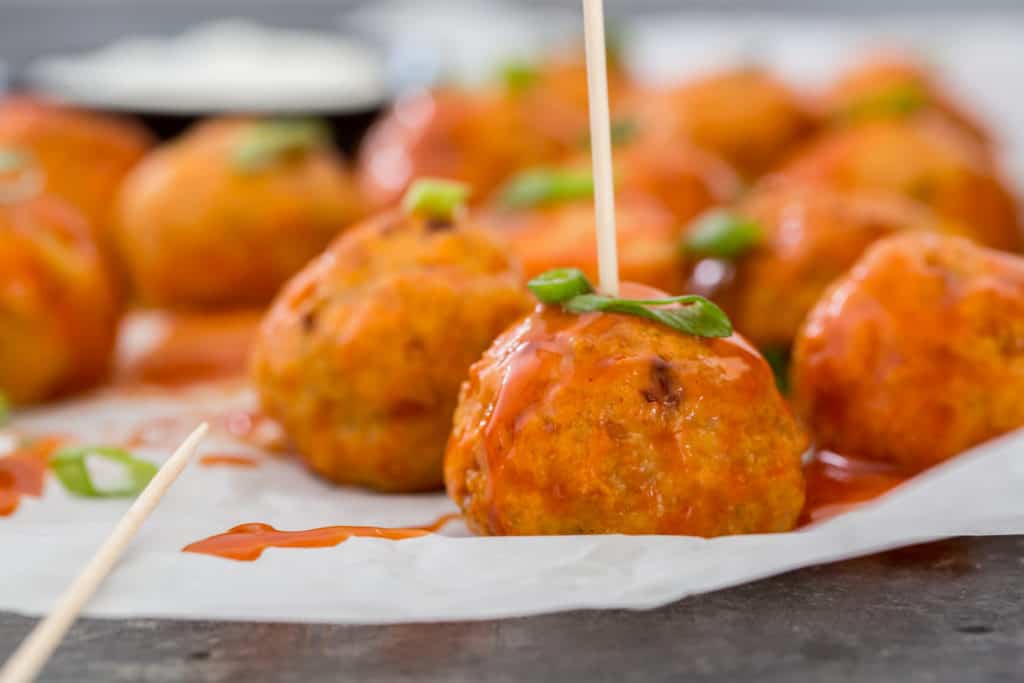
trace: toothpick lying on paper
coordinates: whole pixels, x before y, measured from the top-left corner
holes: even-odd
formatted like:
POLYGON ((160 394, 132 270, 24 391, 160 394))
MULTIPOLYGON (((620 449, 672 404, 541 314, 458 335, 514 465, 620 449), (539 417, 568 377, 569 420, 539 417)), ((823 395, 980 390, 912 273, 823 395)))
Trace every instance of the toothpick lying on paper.
POLYGON ((140 527, 159 502, 166 491, 181 473, 208 430, 208 425, 204 422, 191 434, 164 464, 121 519, 93 557, 61 597, 49 615, 41 621, 13 654, 0 672, 0 683, 27 683, 34 680, 60 642, 82 608, 107 576, 140 527))

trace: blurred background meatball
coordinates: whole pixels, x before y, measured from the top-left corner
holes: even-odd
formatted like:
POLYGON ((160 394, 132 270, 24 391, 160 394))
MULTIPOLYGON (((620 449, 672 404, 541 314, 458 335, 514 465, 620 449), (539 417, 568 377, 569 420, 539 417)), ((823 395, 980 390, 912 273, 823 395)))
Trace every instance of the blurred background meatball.
POLYGON ((557 157, 562 151, 561 145, 541 134, 531 122, 516 97, 498 89, 475 91, 440 89, 403 98, 369 130, 360 150, 358 171, 361 190, 371 206, 379 208, 394 205, 415 178, 426 176, 451 178, 467 183, 472 189, 472 201, 482 200, 513 172, 557 157))
POLYGON ((463 219, 441 219, 390 211, 345 234, 289 283, 265 318, 253 355, 252 372, 267 414, 279 420, 313 471, 335 482, 360 485, 386 491, 418 491, 442 486, 442 458, 460 385, 468 369, 501 331, 529 309, 529 298, 503 247, 463 219))
POLYGON ((820 103, 825 119, 834 124, 854 123, 871 118, 896 118, 923 111, 938 113, 983 145, 990 145, 992 141, 989 133, 975 117, 948 93, 935 72, 925 63, 908 54, 889 52, 871 55, 839 76, 823 94, 820 103))
POLYGON ((696 145, 718 155, 730 163, 747 178, 754 178, 766 172, 781 161, 814 130, 815 122, 809 104, 798 94, 767 71, 755 66, 716 73, 690 81, 660 95, 657 107, 659 117, 669 117, 672 125, 696 145))
MULTIPOLYGON (((775 387, 771 370, 757 352, 738 336, 716 339, 694 337, 649 320, 609 313, 568 314, 557 306, 541 306, 501 336, 473 368, 461 394, 444 464, 448 495, 459 505, 470 528, 481 534, 508 535, 599 533, 717 535, 790 530, 794 526, 805 498, 801 459, 806 440, 775 387)), ((646 287, 626 285, 623 296, 658 297, 661 293, 646 287)))
POLYGON ((891 462, 915 470, 936 464, 964 450, 1024 424, 1024 262, 1022 258, 977 246, 964 238, 916 233, 891 237, 874 245, 844 278, 835 283, 810 314, 795 344, 793 375, 796 406, 820 447, 850 456, 891 462))
POLYGON ((60 198, 79 209, 89 223, 103 250, 110 246, 114 204, 120 184, 130 170, 144 155, 152 144, 151 136, 140 126, 129 119, 85 111, 25 96, 9 96, 0 100, 0 146, 14 146, 31 153, 44 177, 46 193, 60 198))
MULTIPOLYGON (((697 261, 690 285, 698 290, 709 286, 715 288, 709 294, 726 309, 737 329, 761 349, 786 349, 792 343, 805 317, 829 285, 851 267, 870 244, 895 232, 907 230, 954 231, 953 225, 937 220, 929 210, 909 199, 885 193, 860 191, 840 192, 827 188, 791 183, 779 178, 769 178, 762 182, 738 204, 729 220, 746 221, 755 233, 744 251, 713 263, 697 261), (720 283, 693 282, 703 271, 723 272, 720 283)), ((691 234, 703 224, 697 220, 691 228, 691 234)))
POLYGON ((146 304, 169 308, 228 308, 268 304, 283 283, 323 249, 331 239, 358 218, 362 207, 347 169, 318 124, 308 121, 227 119, 201 124, 183 137, 155 150, 126 179, 118 203, 118 242, 120 259, 139 298, 146 304))
POLYGON ((861 189, 894 193, 922 203, 947 220, 960 224, 967 233, 981 244, 1007 250, 1018 250, 1021 245, 1018 209, 1014 198, 988 154, 974 139, 940 117, 926 113, 898 119, 873 119, 826 134, 780 172, 799 181, 819 183, 841 190, 861 189))
POLYGON ((88 387, 108 372, 118 314, 117 300, 111 278, 85 218, 77 209, 54 197, 37 195, 38 186, 22 185, 10 172, 11 155, 28 154, 2 147, 0 157, 0 233, 0 392, 16 404, 36 402, 88 387))
MULTIPOLYGON (((494 206, 483 212, 480 219, 499 239, 508 244, 511 251, 522 264, 526 277, 532 277, 553 268, 570 266, 579 268, 592 278, 597 279, 597 255, 592 176, 589 171, 571 167, 562 169, 533 169, 513 178, 496 199, 494 206)), ((685 280, 683 263, 678 245, 681 225, 666 208, 650 196, 638 193, 621 193, 616 203, 616 221, 619 267, 622 277, 677 293, 681 292, 685 280)))

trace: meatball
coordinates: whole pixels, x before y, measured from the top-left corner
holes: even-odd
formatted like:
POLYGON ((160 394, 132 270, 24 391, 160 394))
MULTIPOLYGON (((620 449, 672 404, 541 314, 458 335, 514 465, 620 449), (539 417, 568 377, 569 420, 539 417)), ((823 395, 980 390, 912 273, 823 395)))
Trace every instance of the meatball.
MULTIPOLYGON (((553 268, 571 266, 579 268, 592 278, 597 278, 596 219, 591 191, 566 201, 544 202, 536 206, 506 207, 500 205, 484 214, 480 219, 498 238, 508 244, 511 251, 521 262, 528 278, 553 268)), ((680 232, 679 224, 661 204, 647 196, 622 194, 617 202, 615 213, 619 264, 622 277, 674 292, 681 292, 685 281, 684 267, 678 243, 680 232)))
POLYGON ((24 96, 12 96, 0 100, 0 147, 11 145, 31 153, 45 177, 45 192, 65 200, 83 212, 103 249, 108 249, 113 218, 112 212, 117 193, 123 178, 144 155, 152 144, 152 138, 144 128, 129 119, 92 113, 24 96))
POLYGON ((820 447, 855 457, 889 462, 914 470, 931 466, 975 445, 1024 425, 1024 264, 1024 258, 977 246, 964 238, 910 232, 884 240, 871 247, 847 275, 835 283, 810 313, 795 343, 793 370, 795 404, 820 447))
POLYGON ((463 219, 447 221, 388 212, 342 235, 323 255, 305 268, 284 289, 264 319, 252 358, 252 373, 267 413, 281 423, 312 470, 334 482, 396 492, 428 490, 442 486, 442 457, 460 385, 469 366, 512 321, 529 310, 529 298, 502 246, 463 219))
MULTIPOLYGON (((118 301, 114 287, 86 220, 77 209, 53 197, 40 196, 10 201, 9 195, 0 198, 0 392, 16 404, 32 403, 86 388, 105 376, 109 369, 118 318, 118 301)), ((0 185, 0 192, 10 188, 0 185)))
MULTIPOLYGON (((739 336, 715 339, 693 337, 650 320, 609 313, 568 314, 559 307, 539 305, 532 314, 504 333, 472 368, 462 390, 445 459, 445 480, 449 496, 459 505, 470 528, 481 534, 505 535, 603 533, 698 535, 706 537, 728 534, 786 531, 795 525, 805 497, 800 458, 807 442, 778 391, 768 364, 739 336)), ((623 294, 646 298, 661 295, 650 288, 626 285, 623 294)))
POLYGON ((233 308, 266 305, 285 281, 325 248, 334 236, 357 219, 361 212, 360 201, 344 164, 326 140, 326 134, 312 123, 239 120, 204 123, 178 140, 157 149, 142 162, 125 181, 118 203, 118 242, 120 258, 141 301, 155 306, 185 309, 233 308))
POLYGON ((990 135, 980 123, 946 92, 931 69, 906 55, 894 54, 878 54, 869 58, 842 75, 821 97, 821 106, 827 119, 837 123, 854 122, 873 117, 901 116, 925 110, 940 114, 984 145, 991 145, 990 135))
POLYGON ((360 189, 373 207, 386 207, 395 204, 415 178, 425 176, 452 178, 470 184, 475 200, 482 200, 509 175, 519 169, 553 159, 561 153, 561 147, 539 133, 530 123, 524 107, 506 93, 491 90, 473 93, 448 89, 412 96, 398 102, 390 112, 372 126, 360 150, 358 168, 360 189))
POLYGON ((1000 249, 1017 250, 1022 245, 1015 200, 985 150, 960 130, 938 117, 922 114, 900 119, 874 119, 827 134, 780 172, 795 180, 822 184, 841 190, 859 189, 895 193, 927 205, 939 216, 961 225, 980 243, 1000 249))
MULTIPOLYGON (((506 69, 505 80, 509 94, 523 110, 529 127, 568 152, 579 148, 587 139, 589 128, 589 97, 586 61, 582 50, 567 50, 554 53, 538 65, 513 65, 506 69)), ((607 65, 608 91, 611 110, 614 117, 623 102, 632 93, 633 86, 620 60, 610 58, 607 65)))
MULTIPOLYGON (((655 199, 671 212, 678 225, 683 226, 706 208, 731 202, 738 196, 741 188, 740 178, 730 166, 719 158, 675 138, 663 138, 654 133, 638 132, 636 139, 617 145, 614 152, 618 194, 622 197, 637 195, 655 199)), ((589 168, 589 158, 576 164, 589 168)))
POLYGON ((808 104, 797 94, 765 70, 754 68, 745 68, 710 75, 684 84, 674 90, 662 93, 658 107, 688 139, 698 146, 713 152, 729 162, 747 178, 754 178, 768 171, 785 157, 814 130, 815 121, 808 104))
MULTIPOLYGON (((822 187, 803 186, 772 179, 761 183, 735 209, 741 217, 753 221, 761 234, 751 249, 733 260, 730 274, 719 289, 711 294, 728 312, 736 328, 760 348, 788 348, 796 336, 802 322, 829 284, 847 271, 871 243, 895 232, 906 230, 955 231, 954 226, 938 221, 927 209, 908 199, 894 195, 858 191, 842 193, 822 187)), ((694 271, 696 276, 699 268, 717 270, 698 261, 694 271)), ((694 283, 693 289, 700 290, 699 283, 694 283)))

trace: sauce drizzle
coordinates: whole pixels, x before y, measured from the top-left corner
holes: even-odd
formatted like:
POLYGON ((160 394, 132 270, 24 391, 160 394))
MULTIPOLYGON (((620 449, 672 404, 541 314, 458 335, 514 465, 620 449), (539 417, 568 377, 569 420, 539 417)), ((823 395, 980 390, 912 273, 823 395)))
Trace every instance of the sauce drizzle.
POLYGON ((247 468, 254 468, 259 466, 259 461, 252 457, 244 455, 227 453, 213 453, 202 456, 199 461, 200 465, 207 466, 223 466, 247 468))
POLYGON ((50 456, 66 441, 60 437, 43 437, 27 445, 22 445, 0 459, 0 516, 10 516, 18 509, 22 496, 38 497, 42 496, 50 456))
POLYGON ((236 526, 226 532, 190 544, 183 548, 183 552, 203 554, 239 561, 253 561, 259 558, 267 548, 322 548, 336 546, 354 537, 380 538, 397 541, 429 535, 439 530, 450 521, 459 518, 460 514, 453 513, 442 516, 432 523, 424 526, 395 528, 366 526, 332 526, 296 531, 283 531, 262 523, 249 523, 236 526))

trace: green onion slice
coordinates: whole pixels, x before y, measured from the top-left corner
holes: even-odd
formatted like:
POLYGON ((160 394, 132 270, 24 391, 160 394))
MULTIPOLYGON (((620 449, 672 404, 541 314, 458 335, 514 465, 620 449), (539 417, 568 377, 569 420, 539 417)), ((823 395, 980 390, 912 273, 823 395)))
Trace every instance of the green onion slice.
POLYGON ((702 337, 727 337, 733 333, 731 322, 723 310, 706 298, 696 295, 686 295, 653 299, 628 299, 597 294, 584 274, 577 268, 563 268, 548 271, 531 280, 527 286, 541 302, 547 304, 561 304, 564 310, 571 313, 605 312, 623 314, 646 318, 666 325, 676 330, 702 337))
POLYGON ((528 61, 522 60, 511 60, 502 65, 500 72, 500 79, 508 90, 514 93, 521 93, 531 88, 538 80, 540 75, 536 66, 528 61))
POLYGON ((458 211, 464 208, 470 192, 469 186, 463 183, 449 180, 432 178, 423 178, 414 182, 406 192, 402 204, 404 211, 408 214, 420 215, 428 218, 444 220, 452 220, 458 211))
POLYGON ((137 458, 127 451, 117 448, 95 446, 97 447, 66 448, 59 451, 51 458, 50 466, 61 483, 71 493, 80 497, 103 498, 119 498, 136 496, 142 491, 157 472, 159 468, 152 463, 137 458), (103 490, 94 483, 87 466, 87 459, 92 455, 122 466, 130 484, 123 487, 103 490))
POLYGON ((11 410, 10 402, 5 393, 0 390, 0 428, 9 422, 11 410))
POLYGON ((592 172, 572 169, 558 170, 536 169, 521 173, 511 179, 500 194, 499 203, 507 208, 524 209, 545 205, 592 198, 594 190, 592 172))
POLYGON ((724 259, 733 259, 740 256, 757 245, 763 233, 760 226, 757 222, 731 211, 723 209, 717 209, 706 212, 698 217, 685 238, 684 247, 685 251, 700 256, 724 259))
POLYGON ((22 150, 9 147, 0 147, 0 173, 4 174, 8 173, 12 173, 24 170, 27 166, 31 165, 31 158, 29 154, 22 150))
POLYGON ((593 291, 591 284, 583 272, 576 268, 561 268, 548 271, 530 280, 526 285, 541 303, 552 304, 561 303, 580 295, 589 293, 593 291))
POLYGON ((287 155, 305 152, 327 145, 331 138, 328 127, 323 122, 313 119, 275 119, 254 123, 241 131, 231 150, 232 160, 235 166, 244 171, 251 172, 264 169, 287 155))
POLYGON ((731 321, 721 308, 703 297, 696 295, 689 295, 650 300, 638 300, 624 299, 594 294, 583 294, 569 300, 563 304, 564 309, 573 313, 592 312, 596 311, 625 314, 645 318, 659 322, 673 329, 696 336, 714 338, 730 336, 733 332, 731 321), (664 309, 656 307, 682 303, 682 306, 664 309))
POLYGON ((905 116, 915 112, 928 105, 929 101, 928 95, 920 87, 910 84, 901 84, 868 95, 852 102, 838 112, 835 117, 842 121, 857 121, 869 118, 898 116, 905 116))

